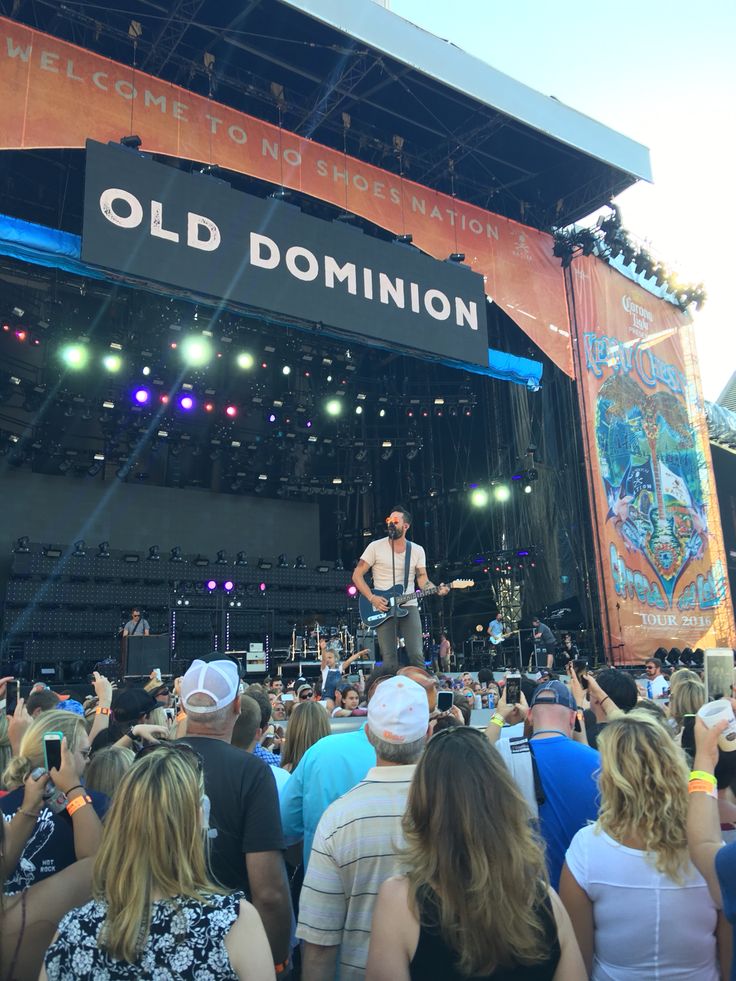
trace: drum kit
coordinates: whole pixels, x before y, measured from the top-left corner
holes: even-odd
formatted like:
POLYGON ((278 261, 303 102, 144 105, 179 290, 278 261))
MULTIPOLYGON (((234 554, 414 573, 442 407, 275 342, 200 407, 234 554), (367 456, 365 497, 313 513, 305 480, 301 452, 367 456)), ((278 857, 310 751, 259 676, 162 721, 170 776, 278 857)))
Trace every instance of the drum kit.
POLYGON ((320 623, 316 615, 307 618, 302 625, 294 624, 289 652, 289 660, 294 661, 300 660, 319 659, 320 655, 320 639, 326 639, 327 649, 335 652, 340 659, 350 656, 356 649, 356 642, 355 635, 351 633, 347 624, 334 625, 320 623))

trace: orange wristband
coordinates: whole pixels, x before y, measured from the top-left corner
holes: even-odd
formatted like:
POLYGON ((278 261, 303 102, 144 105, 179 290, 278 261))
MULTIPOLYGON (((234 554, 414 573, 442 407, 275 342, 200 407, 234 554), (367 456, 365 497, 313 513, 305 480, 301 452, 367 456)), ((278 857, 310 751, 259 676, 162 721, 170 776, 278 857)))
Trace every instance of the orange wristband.
POLYGON ((690 779, 688 786, 688 794, 701 792, 705 793, 715 799, 718 798, 717 787, 710 783, 709 781, 700 779, 690 779))
POLYGON ((69 801, 66 807, 67 813, 71 816, 82 807, 92 803, 91 797, 87 795, 81 795, 69 801))
POLYGON ((102 707, 98 706, 95 710, 95 715, 102 715, 109 716, 111 711, 109 707, 102 707))

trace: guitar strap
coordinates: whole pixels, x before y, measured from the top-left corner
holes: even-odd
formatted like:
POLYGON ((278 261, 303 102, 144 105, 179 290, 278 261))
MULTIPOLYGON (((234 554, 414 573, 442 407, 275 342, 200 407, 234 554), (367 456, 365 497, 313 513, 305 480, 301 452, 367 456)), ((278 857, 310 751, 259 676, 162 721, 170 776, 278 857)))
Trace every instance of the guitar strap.
POLYGON ((408 593, 408 584, 410 567, 411 547, 411 542, 407 540, 406 542, 404 572, 404 578, 403 593, 408 593))

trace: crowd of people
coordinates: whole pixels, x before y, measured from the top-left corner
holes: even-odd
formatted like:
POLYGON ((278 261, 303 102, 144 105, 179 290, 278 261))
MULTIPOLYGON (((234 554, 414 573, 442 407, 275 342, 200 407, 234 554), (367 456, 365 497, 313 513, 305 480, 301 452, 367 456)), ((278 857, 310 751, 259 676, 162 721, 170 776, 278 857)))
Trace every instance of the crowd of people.
POLYGON ((320 679, 245 684, 235 662, 217 653, 195 661, 181 678, 121 690, 95 673, 94 694, 82 703, 39 684, 8 713, 5 679, 0 679, 0 869, 4 886, 0 916, 0 979, 101 979, 299 979, 306 981, 451 981, 497 979, 628 981, 734 978, 731 929, 736 922, 736 752, 730 752, 728 720, 709 727, 698 712, 709 704, 699 671, 652 657, 639 678, 621 668, 577 673, 571 661, 562 678, 546 670, 519 679, 518 690, 490 672, 436 675, 419 666, 378 665, 369 676, 351 675, 333 654, 323 650, 320 679))

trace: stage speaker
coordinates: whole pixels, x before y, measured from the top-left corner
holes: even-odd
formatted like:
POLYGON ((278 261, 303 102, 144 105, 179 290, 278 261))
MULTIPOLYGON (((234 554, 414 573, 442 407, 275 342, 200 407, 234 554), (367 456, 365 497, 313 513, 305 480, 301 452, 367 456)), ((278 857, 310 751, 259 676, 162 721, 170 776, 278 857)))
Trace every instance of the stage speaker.
POLYGON ((161 634, 138 637, 130 636, 124 639, 127 648, 125 662, 124 676, 148 676, 155 668, 159 668, 162 674, 170 674, 170 639, 168 634, 161 634))

